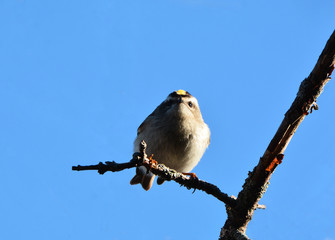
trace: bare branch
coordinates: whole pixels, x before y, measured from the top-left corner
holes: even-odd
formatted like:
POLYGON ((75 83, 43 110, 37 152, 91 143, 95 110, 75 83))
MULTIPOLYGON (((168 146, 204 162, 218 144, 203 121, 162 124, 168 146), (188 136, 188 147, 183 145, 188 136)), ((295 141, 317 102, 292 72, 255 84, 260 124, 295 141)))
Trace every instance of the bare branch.
POLYGON ((239 239, 232 236, 233 231, 238 230, 245 233, 247 225, 252 218, 254 210, 258 206, 258 201, 260 200, 267 189, 271 175, 282 160, 284 156, 283 154, 292 137, 300 124, 308 113, 310 111, 319 109, 315 102, 322 92, 325 85, 330 79, 330 75, 334 69, 335 59, 335 30, 326 45, 309 77, 302 82, 296 97, 290 108, 286 113, 284 118, 279 128, 271 141, 264 154, 260 159, 259 163, 249 175, 244 184, 242 191, 238 194, 236 207, 231 208, 227 208, 228 218, 224 226, 221 231, 220 240, 235 239, 239 239))
POLYGON ((140 144, 140 153, 134 153, 133 158, 128 162, 119 164, 115 162, 105 162, 105 164, 101 162, 97 165, 81 166, 80 165, 72 167, 72 170, 80 171, 87 170, 98 170, 99 174, 103 174, 108 171, 116 172, 135 167, 143 165, 144 166, 153 173, 168 181, 172 180, 180 184, 188 189, 200 190, 205 192, 208 194, 213 196, 227 205, 233 207, 236 203, 236 199, 227 195, 227 194, 222 192, 218 187, 212 184, 197 178, 187 176, 181 173, 169 168, 162 164, 157 164, 157 162, 152 160, 147 157, 146 150, 146 144, 143 140, 140 144))
POLYGON ((97 170, 101 175, 110 170, 113 172, 144 165, 149 170, 155 174, 168 181, 172 180, 177 182, 188 189, 201 190, 215 197, 219 200, 226 204, 226 209, 228 216, 225 225, 221 228, 220 240, 249 240, 245 233, 248 224, 251 220, 255 209, 265 209, 264 205, 257 204, 267 189, 271 175, 284 158, 284 152, 286 148, 298 127, 305 117, 314 110, 318 110, 318 106, 315 102, 322 92, 325 85, 329 80, 334 69, 335 59, 335 30, 328 41, 313 70, 308 77, 301 84, 299 90, 295 99, 285 116, 275 135, 271 141, 256 167, 249 174, 237 198, 228 195, 220 191, 218 187, 212 184, 196 178, 189 177, 154 161, 145 154, 146 145, 143 141, 140 146, 140 153, 134 153, 132 161, 120 164, 113 162, 100 163, 97 165, 72 167, 72 170, 82 171, 83 170, 97 170))
POLYGON ((82 165, 74 166, 72 168, 72 170, 80 171, 87 170, 98 170, 98 173, 103 174, 108 171, 115 172, 116 172, 131 168, 136 167, 138 163, 138 159, 134 158, 133 159, 126 163, 122 163, 120 164, 113 161, 114 162, 108 162, 110 161, 105 162, 105 164, 101 162, 98 162, 100 163, 96 165, 80 166, 82 165))

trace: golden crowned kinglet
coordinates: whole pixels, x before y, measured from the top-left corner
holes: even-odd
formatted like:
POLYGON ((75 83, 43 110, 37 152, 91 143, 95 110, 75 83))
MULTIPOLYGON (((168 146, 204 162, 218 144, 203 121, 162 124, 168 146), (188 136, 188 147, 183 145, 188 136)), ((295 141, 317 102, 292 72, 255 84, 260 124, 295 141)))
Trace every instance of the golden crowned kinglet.
MULTIPOLYGON (((140 141, 144 140, 147 144, 146 152, 149 156, 153 154, 156 161, 180 172, 187 173, 191 171, 197 164, 200 160, 210 142, 210 131, 207 125, 203 120, 199 107, 197 99, 187 92, 183 90, 179 90, 171 93, 164 102, 163 102, 149 115, 139 127, 137 133, 137 137, 134 143, 134 151, 138 153, 140 141)), ((155 175, 149 171, 149 173, 144 165, 136 168, 136 174, 129 183, 133 185, 140 183, 145 190, 149 190, 151 188, 155 175)), ((162 184, 165 180, 158 178, 157 183, 162 184)))

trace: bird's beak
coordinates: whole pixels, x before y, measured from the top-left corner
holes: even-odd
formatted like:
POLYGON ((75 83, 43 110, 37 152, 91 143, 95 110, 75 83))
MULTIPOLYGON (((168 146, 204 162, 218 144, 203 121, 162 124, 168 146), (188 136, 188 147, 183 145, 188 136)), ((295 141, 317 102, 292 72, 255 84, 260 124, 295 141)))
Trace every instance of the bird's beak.
POLYGON ((178 103, 182 103, 183 101, 181 96, 179 96, 178 103))

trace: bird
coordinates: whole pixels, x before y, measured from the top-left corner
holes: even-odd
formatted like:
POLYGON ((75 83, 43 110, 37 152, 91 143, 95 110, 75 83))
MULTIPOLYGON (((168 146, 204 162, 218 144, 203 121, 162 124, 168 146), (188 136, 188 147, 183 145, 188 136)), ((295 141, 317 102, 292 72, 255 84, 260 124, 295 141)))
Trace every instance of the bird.
MULTIPOLYGON (((144 140, 147 144, 146 153, 150 156, 154 156, 155 161, 179 172, 188 173, 197 165, 210 143, 210 130, 208 126, 204 121, 201 113, 197 99, 188 92, 184 90, 180 90, 170 93, 167 97, 143 122, 138 128, 137 132, 137 136, 134 142, 134 152, 139 152, 140 141, 144 140)), ((140 166, 136 168, 136 175, 130 180, 130 185, 141 184, 144 190, 148 191, 152 186, 155 176, 152 172, 148 171, 145 166, 140 166)), ((157 184, 160 185, 165 181, 158 176, 157 184)))

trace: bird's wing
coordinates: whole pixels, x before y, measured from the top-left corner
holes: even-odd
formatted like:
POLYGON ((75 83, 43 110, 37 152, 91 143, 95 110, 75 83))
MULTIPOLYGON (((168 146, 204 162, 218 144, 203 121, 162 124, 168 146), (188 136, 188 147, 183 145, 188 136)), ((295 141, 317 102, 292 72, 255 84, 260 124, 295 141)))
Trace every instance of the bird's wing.
POLYGON ((141 134, 145 129, 148 124, 148 118, 150 117, 147 117, 141 124, 138 128, 137 131, 137 136, 141 134))
POLYGON ((155 116, 157 116, 157 115, 162 113, 162 112, 166 111, 166 106, 163 105, 164 102, 158 106, 148 117, 144 120, 138 128, 137 131, 137 135, 138 135, 143 132, 148 125, 148 123, 152 121, 155 116))

